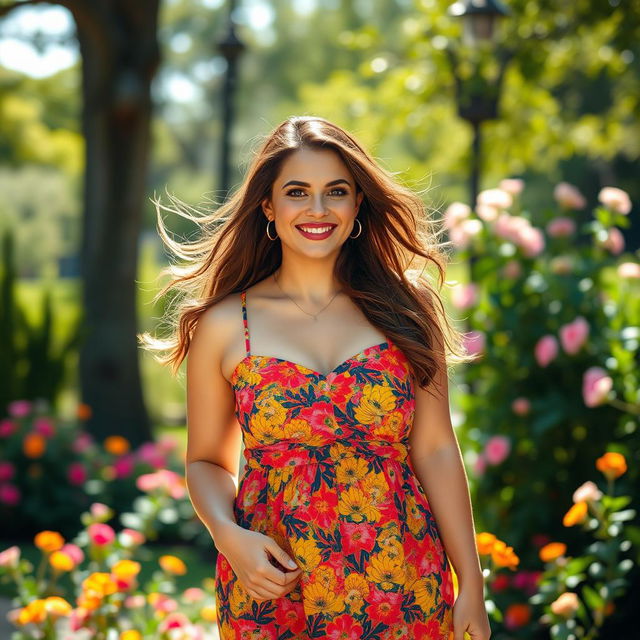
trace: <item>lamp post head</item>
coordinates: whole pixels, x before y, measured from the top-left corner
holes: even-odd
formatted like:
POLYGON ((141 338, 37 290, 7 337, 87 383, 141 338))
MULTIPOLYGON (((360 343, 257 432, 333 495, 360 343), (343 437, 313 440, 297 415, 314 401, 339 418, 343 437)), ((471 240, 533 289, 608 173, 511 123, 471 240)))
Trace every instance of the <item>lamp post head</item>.
POLYGON ((476 44, 481 41, 488 41, 493 40, 495 33, 495 23, 497 19, 504 17, 510 14, 510 10, 499 0, 458 0, 449 7, 448 13, 453 16, 463 18, 464 39, 471 44, 476 44))

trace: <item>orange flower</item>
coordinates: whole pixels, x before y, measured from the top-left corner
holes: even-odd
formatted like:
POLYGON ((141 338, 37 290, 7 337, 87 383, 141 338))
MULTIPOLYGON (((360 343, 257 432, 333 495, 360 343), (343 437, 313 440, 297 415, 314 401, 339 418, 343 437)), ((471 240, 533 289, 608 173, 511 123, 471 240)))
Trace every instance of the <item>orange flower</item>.
POLYGON ((76 413, 78 418, 83 421, 88 419, 92 414, 91 406, 85 403, 80 403, 77 408, 77 412, 76 413))
POLYGON ((552 542, 547 544, 540 549, 539 554, 540 559, 544 562, 551 562, 557 558, 565 554, 567 549, 566 544, 559 542, 552 542))
POLYGON ((128 630, 121 632, 118 640, 142 640, 142 636, 140 632, 136 630, 128 630))
POLYGON ((499 567, 506 567, 514 569, 519 564, 519 557, 513 552, 513 547, 505 545, 507 544, 500 540, 496 540, 492 549, 491 556, 495 564, 499 567))
POLYGON ((27 434, 24 438, 23 443, 23 452, 26 457, 31 458, 39 458, 44 454, 46 447, 46 440, 41 434, 32 432, 27 434))
POLYGON ((87 595, 101 598, 117 592, 117 584, 109 573, 101 572, 94 572, 85 579, 82 584, 83 589, 87 595))
POLYGON ((175 556, 169 555, 164 555, 159 558, 159 563, 161 567, 165 572, 170 573, 176 575, 184 575, 187 570, 186 566, 183 561, 179 558, 175 556))
POLYGON ((60 533, 54 531, 44 530, 35 535, 34 542, 37 547, 48 554, 59 550, 63 547, 65 543, 64 539, 60 533))
POLYGON ((24 607, 20 611, 17 618, 17 623, 20 625, 24 625, 32 623, 38 624, 44 622, 46 616, 45 599, 37 599, 30 602, 24 607))
POLYGON ((84 609, 88 611, 93 611, 99 608, 102 604, 102 600, 100 597, 83 593, 78 596, 77 601, 78 607, 84 609))
POLYGON ((130 444, 128 440, 122 436, 118 435, 108 436, 104 441, 104 447, 107 452, 111 454, 116 456, 120 456, 126 453, 130 450, 130 444))
POLYGON ((140 572, 141 566, 138 562, 126 559, 116 562, 110 571, 118 578, 127 579, 134 577, 140 572))
POLYGON ((209 622, 216 622, 216 607, 212 605, 210 606, 205 606, 200 609, 200 617, 209 622))
POLYGON ((577 524, 580 524, 586 520, 588 513, 587 503, 585 501, 581 501, 574 504, 564 516, 563 519, 563 525, 567 527, 573 526, 577 524))
POLYGON ((493 546, 497 539, 495 535, 487 532, 482 532, 476 535, 476 541, 478 552, 482 555, 488 555, 492 553, 493 546))
POLYGON ((53 617, 64 616, 69 616, 74 608, 63 598, 56 596, 46 597, 45 604, 45 608, 48 614, 53 617))
POLYGON ((627 466, 625 458, 622 454, 615 452, 608 452, 596 460, 596 468, 603 473, 607 478, 614 479, 624 474, 627 470, 627 466))
POLYGON ((55 569, 59 571, 71 571, 75 567, 75 563, 71 557, 68 554, 61 551, 54 551, 49 558, 49 562, 51 566, 55 569))

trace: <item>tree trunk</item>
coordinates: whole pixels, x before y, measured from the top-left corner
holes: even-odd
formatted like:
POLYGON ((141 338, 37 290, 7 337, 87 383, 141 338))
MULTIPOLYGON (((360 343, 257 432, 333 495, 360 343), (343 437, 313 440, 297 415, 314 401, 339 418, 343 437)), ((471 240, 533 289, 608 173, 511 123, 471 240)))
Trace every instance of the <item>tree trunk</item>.
POLYGON ((159 63, 157 28, 159 0, 93 0, 88 2, 69 4, 76 20, 83 64, 82 74, 83 106, 82 123, 86 144, 82 257, 83 295, 85 334, 80 353, 80 382, 82 399, 93 411, 86 428, 99 440, 109 435, 122 434, 135 445, 152 438, 150 423, 143 399, 137 344, 136 282, 138 261, 138 244, 145 203, 152 109, 151 83, 159 63))

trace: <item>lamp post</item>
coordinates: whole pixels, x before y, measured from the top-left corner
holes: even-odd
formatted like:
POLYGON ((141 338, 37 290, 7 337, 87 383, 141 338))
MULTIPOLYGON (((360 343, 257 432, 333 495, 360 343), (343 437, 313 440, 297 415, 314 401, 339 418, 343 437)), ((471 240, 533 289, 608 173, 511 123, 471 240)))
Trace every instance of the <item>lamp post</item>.
POLYGON ((220 149, 220 188, 223 192, 226 199, 230 186, 230 138, 232 130, 234 115, 233 97, 235 92, 237 71, 237 60, 246 47, 237 35, 232 15, 236 4, 235 0, 230 0, 226 30, 224 36, 218 43, 218 49, 225 58, 227 63, 222 94, 222 125, 220 149))
POLYGON ((498 60, 499 68, 496 79, 492 82, 482 77, 479 60, 472 61, 474 71, 470 80, 463 79, 459 72, 460 63, 458 53, 448 43, 445 49, 449 58, 455 82, 458 113, 461 118, 469 122, 473 130, 473 136, 470 179, 470 207, 475 208, 478 194, 481 166, 481 126, 484 121, 498 118, 498 103, 504 72, 513 52, 505 48, 495 49, 496 22, 501 18, 511 13, 499 0, 459 0, 449 7, 449 14, 463 20, 463 42, 477 50, 488 45, 492 48, 495 56, 498 60))

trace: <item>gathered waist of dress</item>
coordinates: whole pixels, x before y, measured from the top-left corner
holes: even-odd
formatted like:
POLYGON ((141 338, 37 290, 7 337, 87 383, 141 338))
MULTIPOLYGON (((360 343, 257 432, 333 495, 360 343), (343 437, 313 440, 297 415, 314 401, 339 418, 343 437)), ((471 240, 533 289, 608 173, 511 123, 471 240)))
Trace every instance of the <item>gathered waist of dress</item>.
POLYGON ((377 440, 372 440, 353 442, 337 439, 329 443, 314 445, 285 441, 263 446, 257 446, 245 449, 244 456, 248 469, 269 469, 312 464, 335 465, 345 458, 351 457, 378 458, 394 460, 403 463, 408 463, 409 444, 404 441, 393 442, 377 440))

